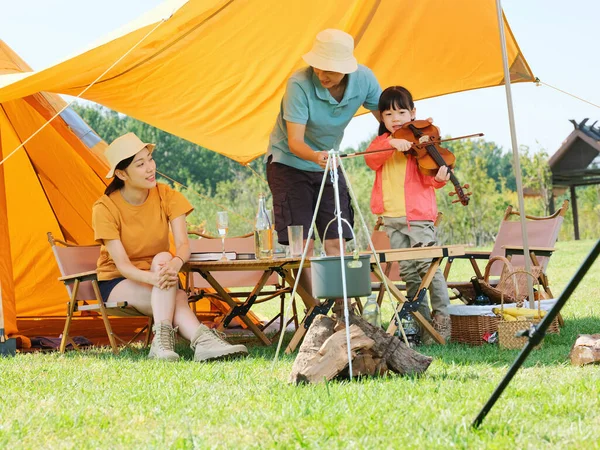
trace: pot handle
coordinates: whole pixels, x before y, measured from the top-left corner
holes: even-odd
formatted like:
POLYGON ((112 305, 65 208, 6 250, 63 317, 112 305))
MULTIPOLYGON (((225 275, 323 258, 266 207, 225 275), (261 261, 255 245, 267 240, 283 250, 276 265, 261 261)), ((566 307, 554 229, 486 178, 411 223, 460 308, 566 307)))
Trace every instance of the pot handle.
MULTIPOLYGON (((353 240, 357 243, 356 237, 352 227, 349 222, 345 219, 341 217, 341 221, 345 222, 348 226, 352 234, 353 238, 353 240)), ((356 244, 355 247, 353 253, 353 259, 358 261, 359 257, 358 247, 356 244)), ((337 220, 337 217, 335 217, 330 221, 329 221, 327 225, 323 234, 324 238, 327 234, 327 231, 331 223, 337 220)), ((321 251, 321 256, 327 256, 325 250, 325 246, 323 243, 321 251)))

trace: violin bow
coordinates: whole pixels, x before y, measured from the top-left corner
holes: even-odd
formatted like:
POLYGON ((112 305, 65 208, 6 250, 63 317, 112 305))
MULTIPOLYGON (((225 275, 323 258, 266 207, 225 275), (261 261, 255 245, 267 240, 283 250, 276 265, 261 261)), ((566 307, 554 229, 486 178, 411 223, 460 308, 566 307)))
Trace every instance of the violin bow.
MULTIPOLYGON (((421 144, 414 144, 410 147, 413 148, 421 145, 430 144, 436 144, 451 141, 470 138, 475 137, 480 137, 484 136, 484 133, 478 133, 474 134, 445 139, 434 141, 429 141, 425 143, 421 144)), ((340 155, 340 158, 349 158, 371 154, 383 152, 395 151, 396 150, 393 146, 389 148, 371 151, 358 152, 340 155)))

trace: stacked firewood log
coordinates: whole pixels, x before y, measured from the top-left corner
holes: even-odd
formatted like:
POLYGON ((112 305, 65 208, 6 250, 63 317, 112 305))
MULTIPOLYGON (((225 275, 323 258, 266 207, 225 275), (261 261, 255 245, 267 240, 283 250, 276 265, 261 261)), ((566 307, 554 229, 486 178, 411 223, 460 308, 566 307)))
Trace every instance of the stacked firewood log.
MULTIPOLYGON (((397 337, 389 335, 382 329, 374 326, 367 322, 359 316, 350 315, 350 340, 353 376, 379 376, 385 374, 388 370, 400 374, 410 375, 424 373, 432 362, 432 358, 421 354, 408 347, 397 337)), ((335 321, 329 317, 320 314, 314 320, 301 346, 290 376, 290 383, 318 383, 336 378, 348 378, 348 357, 346 333, 345 329, 334 332, 335 321)))

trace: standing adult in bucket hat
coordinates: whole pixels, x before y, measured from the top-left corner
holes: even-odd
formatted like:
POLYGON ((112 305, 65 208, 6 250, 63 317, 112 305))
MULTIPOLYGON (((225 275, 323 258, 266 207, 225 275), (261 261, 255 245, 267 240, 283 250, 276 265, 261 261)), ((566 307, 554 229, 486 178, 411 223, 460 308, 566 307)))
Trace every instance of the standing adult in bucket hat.
MULTIPOLYGON (((307 239, 328 155, 328 149, 339 149, 345 128, 361 106, 372 112, 379 121, 378 102, 381 92, 379 83, 370 68, 358 64, 353 54, 354 41, 351 35, 336 29, 327 29, 317 34, 312 49, 302 57, 309 66, 294 73, 288 80, 278 117, 271 133, 267 155, 267 177, 272 194, 275 226, 280 244, 288 244, 287 227, 291 225, 303 225, 304 238, 307 239)), ((316 220, 316 225, 328 255, 339 255, 339 250, 337 226, 329 226, 327 236, 323 236, 327 223, 333 219, 335 210, 333 186, 328 176, 316 220)), ((353 223, 353 210, 344 177, 340 173, 339 182, 342 217, 353 223)), ((351 231, 344 226, 344 238, 352 239, 351 231)))
POLYGON ((139 311, 154 318, 154 336, 148 357, 171 361, 179 360, 179 356, 174 349, 176 331, 190 342, 197 362, 229 356, 248 354, 244 345, 231 345, 200 323, 188 305, 186 292, 178 288, 178 272, 190 256, 186 218, 193 208, 184 196, 167 185, 156 182, 156 164, 152 157, 154 144, 144 143, 133 133, 127 133, 110 144, 105 153, 110 169, 106 177, 113 178, 102 197, 93 205, 92 223, 96 241, 101 244, 101 252, 97 267, 100 291, 104 301, 116 301, 125 300, 139 311), (169 253, 169 227, 171 228, 176 248, 175 256, 169 253))

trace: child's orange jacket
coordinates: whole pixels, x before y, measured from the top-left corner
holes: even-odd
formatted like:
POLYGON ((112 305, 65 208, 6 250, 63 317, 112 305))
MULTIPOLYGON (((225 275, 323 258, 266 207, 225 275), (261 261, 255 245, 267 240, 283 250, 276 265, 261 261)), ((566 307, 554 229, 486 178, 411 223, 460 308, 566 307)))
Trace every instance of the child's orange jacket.
MULTIPOLYGON (((437 214, 437 206, 435 190, 444 186, 447 182, 437 182, 433 176, 424 175, 419 172, 416 160, 413 156, 407 155, 407 161, 404 188, 404 199, 406 210, 407 222, 414 221, 435 221, 437 214)), ((366 164, 372 169, 376 171, 375 181, 373 186, 370 205, 373 214, 382 214, 384 210, 382 179, 382 168, 388 159, 395 154, 391 151, 371 154, 364 157, 366 164)), ((376 137, 366 150, 368 152, 390 148, 388 140, 390 132, 376 137)))

